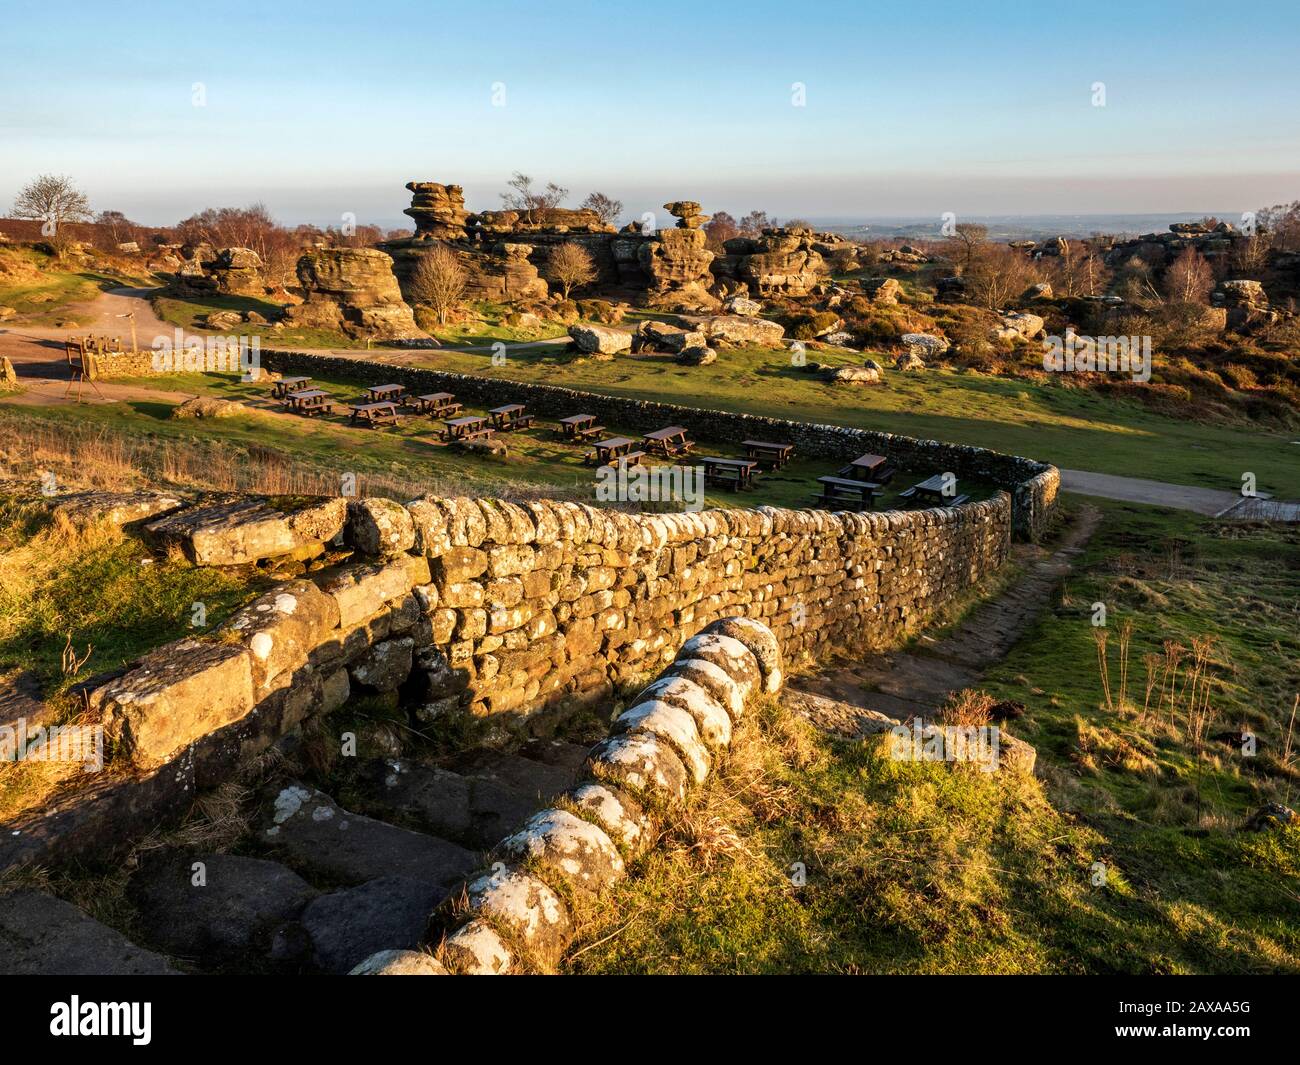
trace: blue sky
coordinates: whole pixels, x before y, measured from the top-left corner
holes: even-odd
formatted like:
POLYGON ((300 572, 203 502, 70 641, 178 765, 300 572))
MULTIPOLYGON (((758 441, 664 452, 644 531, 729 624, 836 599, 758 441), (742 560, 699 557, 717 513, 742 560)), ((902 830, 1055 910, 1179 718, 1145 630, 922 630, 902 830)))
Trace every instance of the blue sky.
POLYGON ((631 214, 679 197, 739 213, 755 208, 813 219, 902 215, 1240 211, 1300 196, 1300 3, 966 3, 832 2, 656 3, 297 2, 200 4, 5 0, 0 7, 0 213, 23 182, 42 172, 69 173, 86 189, 95 208, 121 209, 141 221, 164 224, 204 207, 263 201, 284 221, 332 222, 350 210, 362 221, 399 222, 411 178, 460 183, 472 208, 490 208, 514 169, 573 189, 573 202, 595 187, 625 201, 631 214), (792 106, 795 83, 805 86, 806 106, 792 106), (1097 81, 1105 84, 1105 107, 1092 105, 1097 81), (206 106, 193 104, 195 82, 204 86, 206 106))

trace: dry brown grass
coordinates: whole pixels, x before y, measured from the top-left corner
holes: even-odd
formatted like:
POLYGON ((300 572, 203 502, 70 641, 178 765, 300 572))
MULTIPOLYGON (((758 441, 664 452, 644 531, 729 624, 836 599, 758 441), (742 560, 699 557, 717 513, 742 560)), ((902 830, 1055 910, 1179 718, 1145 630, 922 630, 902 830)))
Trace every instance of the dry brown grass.
POLYGON ((939 711, 939 720, 941 724, 969 728, 978 728, 988 725, 991 719, 991 710, 997 701, 987 693, 976 689, 965 689, 951 694, 939 711))

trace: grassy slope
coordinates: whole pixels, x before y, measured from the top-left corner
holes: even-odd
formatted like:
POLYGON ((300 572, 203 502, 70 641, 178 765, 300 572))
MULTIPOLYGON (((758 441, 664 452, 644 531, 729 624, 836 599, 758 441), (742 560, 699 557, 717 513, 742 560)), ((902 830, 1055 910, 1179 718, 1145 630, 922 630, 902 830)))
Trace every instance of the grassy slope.
MULTIPOLYGON (((786 418, 827 422, 988 447, 1045 460, 1066 467, 1237 491, 1244 471, 1256 473, 1260 490, 1291 498, 1300 494, 1300 448, 1281 435, 1177 420, 1086 390, 1014 379, 940 371, 906 374, 886 371, 886 388, 833 388, 790 365, 788 352, 756 348, 725 350, 711 367, 680 367, 667 358, 620 358, 613 363, 575 362, 551 352, 511 352, 505 366, 494 368, 484 354, 442 351, 420 356, 428 365, 449 370, 547 383, 646 400, 661 400, 786 418)), ((810 353, 808 358, 830 364, 860 364, 863 355, 810 353)))
MULTIPOLYGON (((498 493, 522 482, 560 488, 587 498, 594 479, 594 470, 581 462, 586 449, 558 440, 546 426, 508 436, 511 453, 505 460, 456 453, 433 442, 432 433, 441 424, 425 417, 409 417, 396 429, 365 430, 347 426, 340 416, 330 420, 253 416, 201 421, 170 419, 170 402, 139 400, 110 405, 67 407, 25 408, 22 417, 60 422, 71 421, 179 441, 198 440, 208 445, 226 441, 259 454, 267 450, 322 471, 349 471, 404 480, 433 491, 498 493)), ((709 505, 805 505, 813 493, 816 477, 836 472, 842 463, 804 456, 778 472, 763 475, 754 491, 739 494, 724 490, 705 495, 709 505)), ((244 385, 233 375, 185 374, 123 380, 149 389, 177 393, 176 401, 199 392, 234 399, 265 398, 266 386, 244 385)), ((359 385, 324 378, 315 382, 344 401, 359 394, 359 385)), ((892 493, 910 483, 900 476, 881 504, 888 506, 892 493)), ((705 453, 738 454, 737 448, 701 447, 705 453)), ((979 486, 963 483, 962 490, 981 498, 979 486)))
POLYGON ((69 264, 61 264, 50 256, 31 248, 19 247, 0 247, 0 306, 12 307, 24 323, 35 325, 47 325, 67 317, 66 307, 92 299, 105 289, 128 283, 130 279, 120 276, 79 269, 69 264))
MULTIPOLYGON (((1279 764, 1291 700, 1300 685, 1300 630, 1294 612, 1300 597, 1300 537, 1230 527, 1223 531, 1198 518, 1114 505, 1062 599, 987 680, 987 691, 1024 701, 1028 712, 1010 729, 1038 746, 1041 779, 1027 780, 882 760, 872 745, 832 741, 768 702, 741 729, 726 767, 676 823, 663 849, 644 861, 599 914, 588 915, 567 967, 580 972, 1300 972, 1300 827, 1256 834, 1238 830, 1245 813, 1266 799, 1296 800, 1300 774, 1279 764), (1164 716, 1104 710, 1089 620, 1093 599, 1111 602, 1110 630, 1134 615, 1137 703, 1142 703, 1140 656, 1166 636, 1216 635, 1218 728, 1247 721, 1260 735, 1260 755, 1246 762, 1231 748, 1206 744, 1198 782, 1196 745, 1164 716), (808 871, 804 887, 791 882, 796 862, 808 871), (1093 884, 1097 861, 1107 866, 1104 883, 1093 884)), ((1112 642, 1112 679, 1119 665, 1112 642)))

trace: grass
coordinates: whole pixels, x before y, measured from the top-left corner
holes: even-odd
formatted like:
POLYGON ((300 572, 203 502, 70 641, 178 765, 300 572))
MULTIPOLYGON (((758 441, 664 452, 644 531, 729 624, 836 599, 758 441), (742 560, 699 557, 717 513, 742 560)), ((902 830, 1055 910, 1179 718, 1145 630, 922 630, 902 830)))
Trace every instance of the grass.
MULTIPOLYGON (((267 586, 265 581, 227 571, 193 567, 176 557, 154 557, 141 541, 107 525, 80 529, 47 516, 43 507, 9 498, 0 499, 0 675, 30 672, 53 715, 50 724, 86 723, 80 702, 67 691, 78 680, 123 667, 154 647, 213 627, 267 586), (207 622, 201 631, 191 626, 194 603, 204 603, 207 622)), ((0 764, 0 823, 46 800, 56 788, 83 780, 80 768, 70 763, 26 762, 14 765, 0 764)))
MULTIPOLYGON (((166 290, 159 289, 150 300, 155 313, 162 321, 190 332, 221 334, 231 334, 231 329, 211 330, 201 323, 206 315, 215 311, 255 312, 270 320, 277 318, 283 309, 281 304, 250 296, 216 295, 181 297, 161 294, 166 290)), ((275 329, 269 320, 266 324, 243 322, 233 331, 248 337, 260 337, 265 346, 283 345, 293 347, 335 349, 367 349, 367 342, 349 337, 338 331, 297 326, 275 329)))
MULTIPOLYGON (((1047 383, 943 370, 909 373, 885 370, 885 387, 834 387, 791 365, 788 351, 747 347, 721 350, 717 362, 707 367, 683 367, 664 356, 621 357, 613 362, 578 361, 553 349, 510 351, 503 366, 493 366, 488 355, 447 350, 420 353, 412 362, 453 371, 582 389, 641 400, 656 400, 806 421, 823 422, 975 445, 1052 462, 1058 466, 1237 491, 1244 471, 1256 474, 1259 490, 1284 497, 1300 496, 1300 449, 1288 435, 1167 418, 1135 403, 1053 381, 1047 383)), ((866 354, 810 351, 807 358, 830 365, 860 365, 866 354)))
POLYGON ((1024 702, 1026 711, 1010 730, 1039 748, 1039 779, 891 760, 873 743, 827 738, 772 699, 759 704, 737 731, 730 755, 660 842, 598 909, 586 912, 566 964, 567 972, 822 973, 1300 973, 1300 826, 1261 832, 1240 831, 1246 813, 1267 799, 1294 799, 1300 775, 1282 760, 1288 714, 1299 686, 1300 537, 1130 506, 1106 506, 1104 519, 1060 602, 983 682, 987 693, 1024 702), (1216 639, 1210 702, 1225 722, 1245 721, 1260 734, 1260 755, 1247 761, 1226 747, 1210 753, 1170 717, 1104 706, 1090 624, 1092 601, 1110 602, 1112 681, 1118 676, 1116 633, 1137 597, 1146 603, 1131 638, 1130 657, 1165 637, 1216 639))
POLYGON ((104 290, 128 283, 133 280, 122 275, 79 269, 71 262, 61 262, 54 257, 29 247, 0 247, 0 306, 12 307, 23 322, 32 325, 48 325, 68 319, 68 306, 92 300, 104 290))
POLYGON ((22 668, 36 671, 47 693, 56 694, 84 676, 121 667, 149 649, 195 632, 190 623, 193 603, 205 603, 209 629, 255 593, 259 582, 222 570, 194 567, 175 557, 156 558, 139 539, 108 526, 78 530, 62 522, 39 517, 31 505, 4 498, 0 504, 0 668, 22 668), (80 655, 92 649, 83 666, 71 675, 62 670, 62 652, 68 640, 80 655))
MULTIPOLYGON (((345 416, 305 419, 271 412, 266 386, 244 384, 234 375, 194 373, 119 380, 166 396, 103 405, 24 407, 21 414, 0 411, 0 422, 16 419, 31 425, 57 427, 72 425, 130 440, 138 451, 143 441, 204 455, 226 453, 217 463, 239 462, 266 475, 312 482, 332 492, 342 472, 356 472, 362 494, 403 493, 409 498, 424 492, 535 496, 541 492, 592 501, 595 473, 581 458, 588 449, 562 441, 546 426, 507 435, 510 454, 504 458, 457 453, 432 438, 439 424, 427 417, 407 416, 398 427, 369 430, 347 426, 345 416), (174 405, 196 393, 260 404, 269 409, 224 419, 184 420, 169 417, 174 405)), ((708 491, 704 500, 709 506, 806 505, 814 493, 817 476, 835 473, 843 463, 804 455, 781 470, 762 475, 751 492, 708 491)), ((341 380, 319 379, 315 383, 343 401, 358 394, 362 386, 341 380)), ((878 504, 887 508, 909 479, 899 475, 878 504)), ((739 455, 738 448, 714 445, 700 441, 701 453, 739 455)), ((197 477, 213 470, 212 458, 184 463, 197 477)), ((962 491, 982 499, 990 490, 963 480, 962 491)), ((609 425, 612 434, 622 427, 609 425)))

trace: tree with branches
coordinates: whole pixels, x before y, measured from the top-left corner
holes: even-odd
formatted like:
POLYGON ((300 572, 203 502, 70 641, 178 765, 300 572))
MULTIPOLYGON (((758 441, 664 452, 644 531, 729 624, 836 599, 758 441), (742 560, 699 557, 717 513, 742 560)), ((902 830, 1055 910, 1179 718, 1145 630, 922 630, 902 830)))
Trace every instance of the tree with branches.
POLYGON ((59 240, 63 226, 68 223, 88 221, 92 216, 88 199, 68 176, 44 174, 21 189, 15 201, 13 212, 15 218, 42 221, 42 233, 53 240, 59 240))
POLYGON ((433 311, 439 325, 445 325, 450 314, 462 301, 467 287, 468 275, 455 252, 443 244, 437 244, 429 251, 421 255, 411 282, 411 294, 416 303, 428 305, 433 311))
POLYGON ((532 225, 538 212, 558 207, 569 194, 569 190, 549 181, 543 190, 535 190, 533 186, 533 178, 520 172, 515 172, 508 183, 508 191, 500 195, 505 207, 523 214, 527 223, 532 225))
POLYGON ((1020 251, 1001 244, 986 244, 975 248, 971 260, 963 273, 968 294, 979 304, 993 311, 1002 309, 1039 279, 1034 264, 1020 251))
POLYGON ((591 210, 606 224, 614 225, 623 212, 624 206, 623 202, 612 198, 599 191, 593 191, 579 204, 580 208, 591 210))
POLYGON ((1208 261, 1189 244, 1177 257, 1166 272, 1164 280, 1164 292, 1169 301, 1176 304, 1205 304, 1214 285, 1213 271, 1208 261))
POLYGON ((548 278, 561 287, 563 298, 568 299, 572 288, 588 284, 596 280, 597 274, 593 260, 589 252, 581 245, 571 242, 566 242, 557 246, 551 251, 547 263, 548 278))

